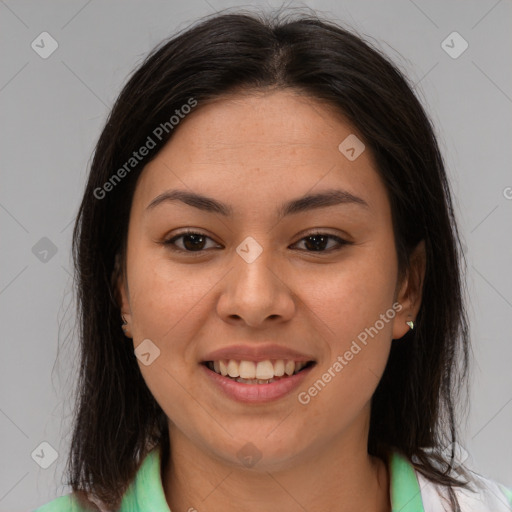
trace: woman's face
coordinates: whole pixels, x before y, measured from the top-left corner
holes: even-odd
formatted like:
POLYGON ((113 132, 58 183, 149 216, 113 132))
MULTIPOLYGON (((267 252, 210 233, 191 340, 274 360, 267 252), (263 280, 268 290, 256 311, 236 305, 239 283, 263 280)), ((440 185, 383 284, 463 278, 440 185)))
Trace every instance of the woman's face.
POLYGON ((405 322, 415 318, 419 305, 408 282, 399 283, 389 200, 369 149, 365 149, 355 128, 318 101, 290 92, 278 92, 231 96, 197 108, 176 127, 172 139, 144 169, 137 184, 130 214, 126 270, 127 287, 121 282, 122 306, 144 380, 169 419, 171 445, 186 444, 219 461, 268 468, 286 467, 299 457, 305 460, 337 443, 349 451, 366 443, 371 399, 386 365, 393 338, 401 338, 409 328, 405 322), (260 383, 240 382, 217 373, 227 369, 232 376, 259 377, 260 383), (163 199, 161 194, 179 191, 190 198, 163 199), (286 374, 297 370, 307 362, 312 362, 296 375, 286 374), (330 199, 306 197, 330 193, 330 199), (180 236, 188 229, 197 235, 180 236))

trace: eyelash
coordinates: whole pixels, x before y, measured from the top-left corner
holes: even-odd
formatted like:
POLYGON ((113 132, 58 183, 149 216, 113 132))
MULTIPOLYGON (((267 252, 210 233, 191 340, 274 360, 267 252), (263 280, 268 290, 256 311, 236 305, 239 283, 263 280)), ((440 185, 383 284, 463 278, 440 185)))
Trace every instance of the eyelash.
MULTIPOLYGON (((324 253, 329 253, 340 250, 344 245, 352 245, 353 243, 334 235, 318 231, 315 231, 307 234, 296 243, 301 242, 307 238, 313 236, 323 236, 335 240, 339 245, 338 247, 320 251, 308 251, 302 248, 301 251, 313 254, 324 253)), ((191 251, 175 247, 175 241, 187 235, 198 235, 213 240, 205 234, 197 231, 188 230, 162 242, 164 246, 169 247, 172 251, 190 254, 198 253, 198 255, 206 251, 206 249, 202 249, 197 251, 191 251)))

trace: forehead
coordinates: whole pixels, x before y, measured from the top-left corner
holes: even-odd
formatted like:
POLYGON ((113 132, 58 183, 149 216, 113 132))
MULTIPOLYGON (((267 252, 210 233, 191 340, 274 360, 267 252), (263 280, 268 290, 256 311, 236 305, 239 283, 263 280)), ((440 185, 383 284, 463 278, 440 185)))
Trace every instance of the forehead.
POLYGON ((354 127, 337 111, 330 106, 310 97, 291 91, 277 91, 240 94, 224 97, 203 105, 199 104, 193 112, 180 121, 172 137, 153 160, 144 168, 135 193, 137 201, 142 201, 145 207, 157 195, 166 189, 179 187, 210 195, 220 195, 219 199, 230 197, 249 198, 248 193, 256 201, 264 203, 290 194, 296 196, 319 187, 341 186, 356 195, 365 196, 369 204, 377 208, 385 193, 370 152, 367 148, 354 160, 350 161, 338 147, 349 137, 362 138, 354 127))
POLYGON ((326 104, 298 92, 278 90, 278 91, 241 93, 217 99, 197 108, 181 125, 174 135, 175 143, 171 140, 169 146, 176 146, 182 142, 186 142, 189 150, 193 150, 195 158, 218 159, 228 163, 238 156, 250 154, 255 157, 264 149, 265 153, 275 154, 281 160, 298 153, 312 157, 318 156, 327 149, 337 149, 341 132, 349 134, 355 131, 337 110, 326 104))

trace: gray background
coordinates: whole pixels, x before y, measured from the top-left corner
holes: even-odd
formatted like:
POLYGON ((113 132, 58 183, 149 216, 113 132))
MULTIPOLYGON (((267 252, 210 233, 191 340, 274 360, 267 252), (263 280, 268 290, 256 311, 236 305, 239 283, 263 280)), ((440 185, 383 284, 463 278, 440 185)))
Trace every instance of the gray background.
MULTIPOLYGON (((169 1, 51 1, 47 2, 0 0, 0 24, 2 63, 0 74, 0 103, 2 116, 0 214, 2 241, 0 259, 1 354, 0 395, 0 511, 27 511, 70 491, 60 480, 68 447, 71 407, 69 394, 76 371, 75 342, 70 250, 72 224, 80 200, 93 148, 110 108, 128 74, 153 46, 202 15, 241 4, 211 0, 169 1), (48 31, 60 46, 49 58, 43 60, 30 45, 43 31, 48 31), (46 440, 60 455, 48 469, 42 469, 30 456, 46 440), (53 244, 58 252, 41 252, 53 244)), ((509 319, 512 314, 512 187, 511 159, 512 107, 512 4, 511 0, 449 1, 392 0, 352 1, 313 1, 304 4, 372 39, 407 73, 435 123, 450 176, 468 264, 467 278, 474 357, 470 412, 461 444, 469 455, 468 466, 512 488, 512 339, 509 319), (440 43, 455 30, 470 44, 467 50, 455 60, 446 53, 440 43)), ((282 2, 254 3, 263 6, 280 6, 282 2)))

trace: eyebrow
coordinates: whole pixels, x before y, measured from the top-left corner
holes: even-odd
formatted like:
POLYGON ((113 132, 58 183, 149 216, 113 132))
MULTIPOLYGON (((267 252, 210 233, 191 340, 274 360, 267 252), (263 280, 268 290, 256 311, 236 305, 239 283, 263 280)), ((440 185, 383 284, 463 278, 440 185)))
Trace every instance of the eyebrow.
MULTIPOLYGON (((370 210, 368 203, 363 199, 345 190, 339 189, 330 189, 314 194, 309 194, 289 201, 280 206, 277 213, 279 219, 289 215, 293 215, 310 210, 338 205, 357 205, 370 210)), ((181 190, 167 190, 153 199, 150 204, 146 207, 146 210, 153 210, 156 206, 166 202, 171 202, 178 201, 207 212, 216 213, 227 217, 232 216, 233 212, 232 207, 218 200, 197 193, 181 190)))

